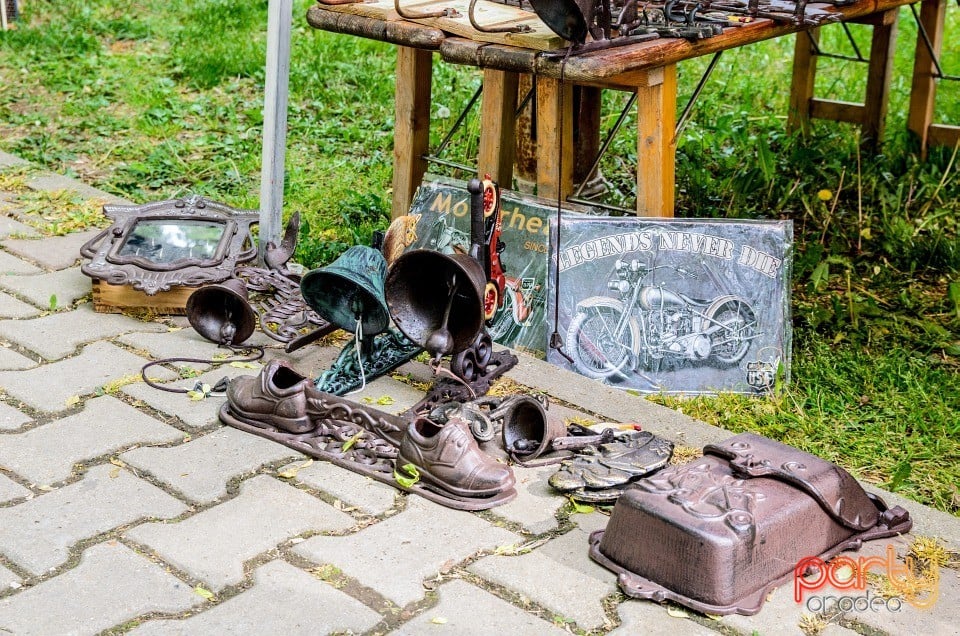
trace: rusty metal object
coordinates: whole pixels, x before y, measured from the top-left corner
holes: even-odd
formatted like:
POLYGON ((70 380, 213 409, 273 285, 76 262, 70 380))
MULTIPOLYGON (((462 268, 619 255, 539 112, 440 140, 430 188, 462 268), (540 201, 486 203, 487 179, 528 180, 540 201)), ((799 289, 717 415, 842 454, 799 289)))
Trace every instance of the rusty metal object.
POLYGON ((240 210, 195 195, 184 198, 168 200, 135 206, 119 205, 105 205, 102 212, 114 223, 80 247, 81 256, 90 260, 81 266, 81 271, 92 278, 116 285, 128 285, 151 296, 174 286, 198 286, 221 282, 229 278, 236 264, 256 258, 257 248, 251 237, 250 229, 260 218, 256 210, 240 210))
POLYGON ((461 14, 454 8, 444 8, 439 10, 420 12, 421 13, 412 12, 402 8, 400 0, 394 0, 394 4, 395 10, 400 17, 408 20, 412 20, 441 17, 454 18, 461 17, 461 14))
MULTIPOLYGON (((582 449, 573 458, 562 461, 560 469, 549 478, 549 484, 558 491, 568 493, 578 500, 597 502, 612 502, 618 498, 627 484, 664 467, 669 462, 674 446, 672 442, 646 431, 623 432, 612 435, 613 429, 606 429, 596 442, 582 449)), ((554 440, 555 447, 565 445, 562 440, 554 440)))
POLYGON ((397 416, 316 389, 311 381, 280 360, 272 360, 256 377, 248 376, 232 380, 218 416, 225 424, 272 440, 316 458, 324 459, 397 488, 420 495, 442 505, 465 510, 483 510, 506 502, 516 496, 512 471, 482 454, 463 423, 453 425, 444 433, 421 424, 412 437, 410 431, 414 418, 397 416), (416 464, 424 480, 408 485, 397 481, 394 474, 407 463, 416 464), (402 464, 396 459, 402 455, 402 464))
POLYGON ((257 315, 249 302, 246 285, 241 279, 231 278, 223 283, 201 287, 187 298, 186 312, 189 323, 196 331, 209 340, 224 345, 239 345, 248 339, 256 329, 257 315))
POLYGON ((901 507, 888 508, 879 498, 868 495, 846 471, 831 463, 788 446, 747 433, 704 448, 704 457, 689 464, 669 468, 636 482, 619 497, 606 529, 590 536, 590 556, 619 575, 619 586, 629 596, 659 601, 672 600, 701 612, 717 614, 753 614, 759 611, 769 591, 789 578, 800 559, 817 556, 827 559, 846 549, 857 549, 862 541, 908 532, 913 522, 901 507), (683 563, 697 563, 698 567, 677 567, 683 563))
POLYGON ((479 24, 476 19, 475 14, 475 7, 478 0, 471 0, 468 11, 468 16, 471 26, 478 31, 486 33, 527 33, 532 31, 531 27, 525 24, 505 25, 497 27, 490 27, 479 24))
POLYGON ((285 276, 276 270, 250 266, 242 266, 234 269, 234 277, 244 281, 251 299, 251 303, 259 315, 261 329, 270 338, 287 344, 287 352, 292 351, 339 328, 322 318, 305 303, 300 291, 300 283, 298 278, 285 276))

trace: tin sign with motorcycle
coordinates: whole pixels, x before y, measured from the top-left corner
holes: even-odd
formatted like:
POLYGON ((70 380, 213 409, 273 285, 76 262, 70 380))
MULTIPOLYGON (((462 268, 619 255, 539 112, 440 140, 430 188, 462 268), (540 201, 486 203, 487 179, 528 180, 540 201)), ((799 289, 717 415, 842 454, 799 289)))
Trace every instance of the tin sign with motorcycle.
POLYGON ((558 293, 548 292, 548 322, 552 323, 557 299, 557 329, 563 340, 563 349, 548 349, 547 356, 551 362, 616 387, 638 391, 694 394, 724 391, 755 393, 769 391, 777 382, 789 380, 791 338, 789 285, 792 261, 792 222, 784 221, 689 220, 609 217, 563 217, 558 228, 556 219, 551 219, 550 284, 559 279, 558 293))

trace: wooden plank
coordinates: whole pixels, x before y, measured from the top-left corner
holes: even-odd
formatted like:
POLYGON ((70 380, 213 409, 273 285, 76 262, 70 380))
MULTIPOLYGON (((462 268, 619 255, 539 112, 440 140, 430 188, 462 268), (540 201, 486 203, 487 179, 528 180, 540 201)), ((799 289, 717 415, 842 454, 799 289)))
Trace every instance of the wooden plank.
POLYGON ((573 85, 550 78, 536 77, 537 101, 536 105, 537 163, 537 193, 539 197, 549 199, 565 198, 571 194, 573 181, 573 128, 572 105, 573 85))
POLYGON ((641 216, 670 217, 674 215, 675 160, 676 140, 674 132, 676 124, 677 76, 676 65, 672 64, 661 68, 662 75, 651 71, 648 83, 637 87, 638 129, 637 214, 641 216))
POLYGON ((875 16, 876 21, 873 26, 866 90, 861 125, 862 132, 861 139, 862 144, 873 149, 877 148, 882 139, 888 107, 896 41, 898 9, 892 9, 875 16))
POLYGON ((432 70, 432 55, 431 51, 399 46, 397 51, 395 105, 394 163, 392 218, 407 214, 416 189, 420 184, 426 171, 427 163, 423 156, 428 152, 432 70))
MULTIPOLYGON (((919 141, 921 157, 926 156, 928 146, 931 142, 930 131, 934 119, 936 88, 935 68, 933 60, 922 39, 918 36, 915 51, 915 57, 907 126, 909 131, 916 135, 919 141)), ((923 0, 920 12, 920 21, 924 26, 929 37, 934 51, 937 56, 942 49, 946 6, 946 0, 923 0)))
POLYGON ((864 119, 865 108, 863 104, 832 100, 823 100, 815 98, 810 100, 810 117, 813 118, 858 124, 862 124, 864 119))
MULTIPOLYGON (((470 0, 401 0, 401 8, 407 14, 420 14, 450 9, 456 10, 457 15, 450 17, 434 17, 410 18, 412 22, 437 28, 476 41, 511 45, 533 50, 553 50, 563 48, 568 43, 551 31, 534 12, 487 0, 477 0, 474 17, 480 25, 487 28, 521 24, 530 27, 531 31, 526 33, 490 33, 477 30, 471 24, 468 16, 470 0)), ((403 20, 396 11, 394 0, 370 0, 363 2, 339 5, 321 5, 324 10, 357 15, 387 21, 403 20)))
POLYGON ((486 69, 483 73, 483 90, 482 95, 479 157, 478 164, 481 175, 488 174, 504 188, 511 188, 514 158, 515 136, 515 119, 514 115, 517 105, 517 96, 519 76, 515 73, 486 69))
POLYGON ((167 291, 152 295, 148 295, 128 285, 114 285, 98 280, 92 280, 94 311, 101 313, 120 313, 124 311, 146 311, 162 314, 185 315, 187 299, 199 288, 195 287, 176 286, 167 291))
POLYGON ((820 29, 812 29, 805 33, 797 33, 795 37, 795 43, 787 128, 790 133, 799 131, 806 135, 810 133, 811 104, 814 94, 817 59, 814 53, 814 45, 819 41, 820 29))
POLYGON ((935 124, 931 124, 928 128, 928 141, 930 145, 956 147, 960 142, 960 126, 955 125, 935 124))

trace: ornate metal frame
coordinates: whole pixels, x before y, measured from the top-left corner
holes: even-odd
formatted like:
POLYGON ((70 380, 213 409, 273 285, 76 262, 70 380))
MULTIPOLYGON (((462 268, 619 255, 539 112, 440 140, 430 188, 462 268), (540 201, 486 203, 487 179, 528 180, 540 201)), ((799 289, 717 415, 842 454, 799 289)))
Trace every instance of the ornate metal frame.
POLYGON ((168 290, 174 286, 199 286, 204 284, 221 282, 230 277, 237 263, 251 260, 257 256, 257 246, 251 235, 251 226, 259 221, 259 213, 255 210, 241 210, 194 195, 185 198, 168 200, 136 206, 105 205, 102 212, 114 222, 82 246, 79 253, 90 261, 82 264, 81 271, 89 277, 117 285, 128 285, 149 295, 168 290), (212 253, 209 248, 199 256, 190 255, 169 260, 154 259, 138 251, 131 255, 123 250, 135 238, 138 225, 147 222, 167 222, 172 225, 180 224, 191 225, 199 221, 223 226, 212 253))

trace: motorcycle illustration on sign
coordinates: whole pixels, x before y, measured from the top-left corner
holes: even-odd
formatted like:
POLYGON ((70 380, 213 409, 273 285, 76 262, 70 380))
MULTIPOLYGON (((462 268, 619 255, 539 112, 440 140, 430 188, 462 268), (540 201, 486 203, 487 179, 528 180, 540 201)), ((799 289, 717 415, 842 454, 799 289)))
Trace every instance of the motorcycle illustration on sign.
POLYGON ((693 394, 726 391, 756 393, 770 390, 776 382, 788 380, 791 340, 788 285, 791 264, 792 228, 790 222, 695 220, 607 217, 563 217, 560 227, 555 220, 551 222, 550 284, 559 283, 547 293, 549 326, 562 336, 562 349, 548 349, 548 361, 613 386, 637 391, 693 394))
POLYGON ((693 298, 650 280, 658 269, 670 269, 682 278, 695 278, 696 274, 676 266, 650 266, 638 259, 619 260, 615 261, 615 277, 607 286, 617 296, 593 296, 579 302, 567 333, 568 350, 578 371, 591 378, 606 378, 640 370, 659 371, 666 366, 679 367, 688 364, 707 364, 727 368, 740 362, 759 333, 756 315, 750 303, 739 295, 725 294, 708 299, 693 298))

